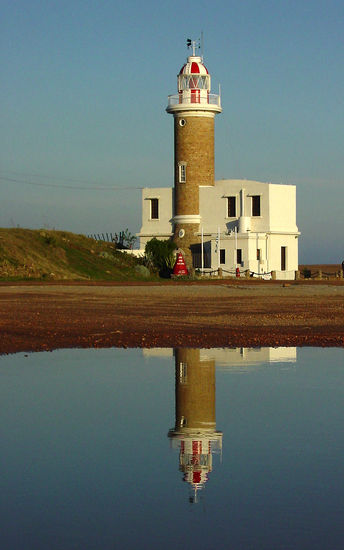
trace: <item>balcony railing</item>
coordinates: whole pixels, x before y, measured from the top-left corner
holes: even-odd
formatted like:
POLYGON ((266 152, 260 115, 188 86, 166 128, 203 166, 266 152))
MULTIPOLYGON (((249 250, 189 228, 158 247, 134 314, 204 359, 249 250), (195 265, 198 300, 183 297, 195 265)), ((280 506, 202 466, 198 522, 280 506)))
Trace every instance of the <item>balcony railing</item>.
POLYGON ((221 106, 221 99, 220 95, 216 94, 209 94, 205 97, 198 96, 184 97, 180 94, 176 94, 168 96, 168 107, 172 107, 178 105, 182 105, 189 104, 195 105, 199 104, 204 105, 212 105, 216 106, 220 108, 221 106))

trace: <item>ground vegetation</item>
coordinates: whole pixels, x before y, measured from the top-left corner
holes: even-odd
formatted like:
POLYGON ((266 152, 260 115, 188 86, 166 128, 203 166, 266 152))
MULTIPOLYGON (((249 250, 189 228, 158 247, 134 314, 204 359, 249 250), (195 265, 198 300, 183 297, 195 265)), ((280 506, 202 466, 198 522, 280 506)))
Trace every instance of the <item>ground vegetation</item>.
POLYGON ((85 236, 63 231, 47 230, 34 230, 18 228, 0 229, 0 280, 12 281, 17 280, 42 280, 47 281, 70 280, 144 280, 148 278, 158 278, 138 268, 143 261, 131 255, 119 250, 115 243, 96 240, 85 236))

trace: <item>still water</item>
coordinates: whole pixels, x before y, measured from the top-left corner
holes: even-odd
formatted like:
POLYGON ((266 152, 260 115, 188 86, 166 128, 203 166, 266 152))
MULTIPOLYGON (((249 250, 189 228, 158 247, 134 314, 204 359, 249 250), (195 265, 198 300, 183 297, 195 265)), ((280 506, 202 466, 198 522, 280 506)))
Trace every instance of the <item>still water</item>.
POLYGON ((227 350, 158 349, 154 350, 65 350, 48 353, 0 357, 1 441, 0 468, 0 549, 5 550, 38 550, 177 549, 336 550, 344 547, 344 446, 343 414, 344 392, 344 350, 307 348, 241 349, 227 350))

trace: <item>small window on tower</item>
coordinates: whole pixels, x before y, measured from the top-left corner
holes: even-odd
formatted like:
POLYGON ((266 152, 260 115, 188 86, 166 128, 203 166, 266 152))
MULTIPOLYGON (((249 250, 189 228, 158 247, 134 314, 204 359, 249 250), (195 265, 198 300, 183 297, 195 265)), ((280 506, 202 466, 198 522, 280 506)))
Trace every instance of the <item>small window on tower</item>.
POLYGON ((159 219, 159 200, 160 199, 155 198, 151 199, 151 219, 159 219))
POLYGON ((236 197, 234 196, 229 196, 231 197, 227 197, 227 217, 236 217, 236 197))
POLYGON ((179 167, 179 183, 186 183, 186 164, 184 163, 180 163, 178 169, 179 167))

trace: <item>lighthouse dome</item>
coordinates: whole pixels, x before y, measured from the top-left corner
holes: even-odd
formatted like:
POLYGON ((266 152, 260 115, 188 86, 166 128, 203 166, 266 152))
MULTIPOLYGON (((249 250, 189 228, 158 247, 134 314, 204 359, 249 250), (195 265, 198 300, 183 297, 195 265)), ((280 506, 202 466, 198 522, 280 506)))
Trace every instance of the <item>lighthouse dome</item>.
POLYGON ((209 74, 207 69, 203 63, 202 59, 201 57, 193 56, 189 56, 186 64, 184 64, 179 73, 179 75, 188 75, 192 74, 203 75, 207 75, 209 74))
MULTIPOLYGON (((201 57, 193 56, 189 56, 186 63, 181 69, 178 75, 178 89, 179 93, 184 91, 197 90, 203 90, 205 94, 203 99, 207 102, 207 95, 210 91, 210 76, 206 67, 205 66, 201 57)), ((201 102, 197 100, 198 103, 201 102)))

